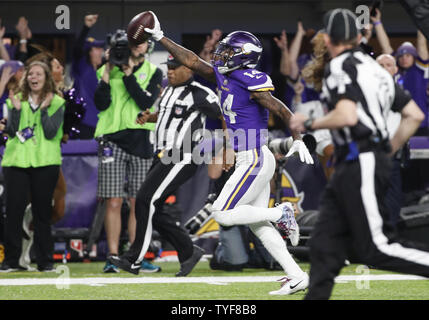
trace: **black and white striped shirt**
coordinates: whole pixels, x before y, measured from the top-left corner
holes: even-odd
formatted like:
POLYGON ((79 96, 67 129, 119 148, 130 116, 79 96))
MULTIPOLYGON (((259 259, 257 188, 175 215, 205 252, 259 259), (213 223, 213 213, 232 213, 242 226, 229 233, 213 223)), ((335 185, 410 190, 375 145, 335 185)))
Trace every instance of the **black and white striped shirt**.
POLYGON ((331 60, 329 64, 326 66, 321 97, 327 106, 329 110, 333 110, 340 99, 348 99, 354 101, 357 106, 358 123, 354 126, 331 130, 331 132, 334 142, 337 147, 343 147, 348 145, 352 142, 357 142, 372 139, 380 141, 387 141, 389 137, 387 126, 387 117, 390 110, 400 112, 402 109, 411 99, 410 95, 398 86, 394 81, 393 77, 370 56, 363 52, 361 48, 359 47, 353 49, 347 50, 331 60))
POLYGON ((192 150, 183 150, 184 143, 184 139, 192 138, 191 144, 192 148, 197 144, 202 137, 202 134, 194 134, 196 130, 205 128, 206 115, 214 119, 220 118, 221 112, 217 95, 210 89, 191 79, 182 85, 174 87, 168 85, 163 92, 158 105, 158 118, 155 131, 155 142, 154 147, 155 151, 178 149, 188 153, 192 150))

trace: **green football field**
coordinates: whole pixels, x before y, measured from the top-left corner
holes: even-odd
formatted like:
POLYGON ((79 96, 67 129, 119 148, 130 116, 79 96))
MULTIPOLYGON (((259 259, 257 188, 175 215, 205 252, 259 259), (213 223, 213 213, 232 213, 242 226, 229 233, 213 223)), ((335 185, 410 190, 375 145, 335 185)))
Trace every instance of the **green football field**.
MULTIPOLYGON (((0 274, 0 300, 165 300, 300 300, 305 296, 303 291, 290 296, 270 296, 268 292, 279 288, 280 283, 275 281, 283 276, 282 271, 271 271, 263 269, 245 269, 241 272, 228 272, 211 270, 207 262, 200 262, 187 277, 178 278, 174 276, 179 268, 178 262, 161 262, 156 264, 162 267, 162 272, 135 276, 122 271, 118 274, 102 274, 104 263, 98 262, 90 263, 69 263, 65 265, 57 264, 57 273, 19 272, 0 274)), ((343 269, 336 282, 331 299, 342 300, 429 300, 429 281, 419 277, 390 273, 385 271, 369 269, 364 266, 350 265, 343 269)), ((303 270, 309 271, 309 264, 300 263, 303 270)))

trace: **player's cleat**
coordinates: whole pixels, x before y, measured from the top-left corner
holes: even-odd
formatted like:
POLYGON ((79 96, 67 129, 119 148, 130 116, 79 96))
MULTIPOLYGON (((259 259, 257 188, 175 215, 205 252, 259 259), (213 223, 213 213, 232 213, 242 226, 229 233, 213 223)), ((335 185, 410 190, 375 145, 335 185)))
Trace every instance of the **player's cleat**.
POLYGON ((119 273, 120 271, 118 267, 108 261, 106 261, 106 263, 103 269, 103 272, 106 273, 119 273))
POLYGON ((132 263, 125 258, 123 257, 113 256, 109 256, 107 259, 110 263, 123 270, 133 274, 138 275, 141 268, 141 263, 138 264, 132 263))
POLYGON ((280 204, 275 207, 282 211, 282 215, 276 222, 277 227, 285 232, 291 242, 292 246, 297 246, 299 242, 300 237, 298 224, 295 219, 294 209, 292 203, 288 202, 285 202, 280 204))
POLYGON ((297 224, 295 220, 295 227, 290 229, 289 235, 288 237, 292 245, 293 246, 297 246, 299 242, 300 238, 300 233, 298 224, 297 224))
POLYGON ((201 248, 195 245, 193 247, 193 252, 192 256, 182 263, 181 262, 180 270, 177 274, 176 272, 176 277, 182 277, 186 276, 190 273, 201 258, 205 252, 204 249, 201 248))
POLYGON ((152 273, 161 272, 161 267, 154 265, 145 259, 143 259, 140 270, 140 272, 147 273, 152 273))
POLYGON ((298 278, 293 278, 284 277, 278 281, 282 281, 281 288, 278 290, 272 291, 268 293, 271 295, 290 295, 295 293, 299 291, 302 291, 308 288, 309 282, 309 278, 306 272, 302 277, 298 278))
POLYGON ((26 208, 23 219, 23 233, 22 246, 21 255, 19 261, 20 266, 28 271, 35 271, 35 269, 30 266, 31 260, 30 256, 30 252, 34 239, 34 231, 29 228, 33 220, 31 203, 26 208))

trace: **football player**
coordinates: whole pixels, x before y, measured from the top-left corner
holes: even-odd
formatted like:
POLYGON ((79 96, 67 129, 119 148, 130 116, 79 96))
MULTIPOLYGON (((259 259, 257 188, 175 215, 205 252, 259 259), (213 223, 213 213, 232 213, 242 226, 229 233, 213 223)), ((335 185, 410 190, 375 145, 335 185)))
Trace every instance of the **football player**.
MULTIPOLYGON (((270 182, 275 170, 276 162, 273 155, 266 145, 268 133, 267 126, 269 111, 282 119, 287 127, 292 113, 283 103, 270 93, 275 89, 268 75, 255 69, 262 53, 262 44, 253 34, 243 31, 236 31, 229 34, 217 45, 211 63, 206 62, 196 54, 177 44, 164 35, 156 15, 152 13, 155 23, 153 30, 145 27, 145 31, 151 34, 153 39, 159 42, 181 63, 208 80, 216 83, 220 97, 223 115, 228 129, 230 145, 235 153, 235 170, 227 182, 213 205, 215 220, 223 226, 248 225, 286 272, 287 276, 280 290, 270 292, 270 294, 290 294, 308 288, 308 275, 298 266, 289 253, 284 240, 271 222, 275 223, 288 234, 293 245, 297 245, 299 238, 298 226, 295 220, 293 206, 289 203, 283 203, 274 208, 268 208, 270 189, 270 182)), ((303 163, 313 164, 313 160, 308 150, 301 139, 299 132, 291 131, 294 141, 286 157, 297 153, 303 163)))

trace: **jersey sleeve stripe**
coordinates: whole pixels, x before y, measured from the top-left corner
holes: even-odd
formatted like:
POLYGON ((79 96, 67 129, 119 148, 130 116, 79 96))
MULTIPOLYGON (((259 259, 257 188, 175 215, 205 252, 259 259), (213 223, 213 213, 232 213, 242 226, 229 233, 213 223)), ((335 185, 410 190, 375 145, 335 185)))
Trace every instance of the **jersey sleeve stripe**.
POLYGON ((249 90, 254 91, 262 92, 269 91, 274 91, 274 87, 267 88, 255 89, 251 89, 249 86, 249 90))
POLYGON ((418 60, 416 60, 415 65, 418 69, 422 70, 424 74, 424 78, 427 79, 429 78, 429 64, 425 64, 418 60))

